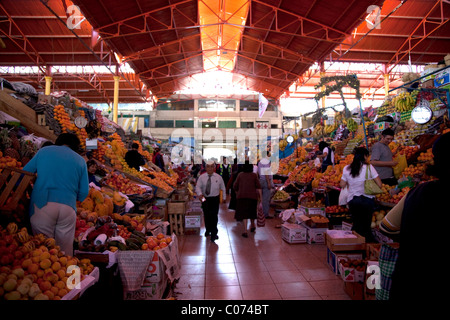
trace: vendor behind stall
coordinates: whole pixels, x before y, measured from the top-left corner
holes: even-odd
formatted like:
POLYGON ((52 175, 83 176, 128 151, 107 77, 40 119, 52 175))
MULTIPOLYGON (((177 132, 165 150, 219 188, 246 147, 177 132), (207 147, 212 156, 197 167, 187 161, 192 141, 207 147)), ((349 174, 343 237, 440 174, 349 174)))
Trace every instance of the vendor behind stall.
POLYGON ((125 160, 130 168, 134 168, 138 171, 140 171, 140 166, 141 166, 145 165, 145 161, 143 157, 139 152, 138 149, 139 149, 139 145, 137 143, 133 143, 131 146, 131 150, 128 151, 125 156, 125 160))
POLYGON ((87 164, 88 174, 89 183, 93 182, 96 186, 101 187, 101 185, 97 180, 95 176, 95 174, 98 168, 95 160, 90 160, 85 164, 87 164))
POLYGON ((378 173, 383 184, 394 186, 398 184, 397 179, 395 179, 393 168, 398 162, 393 159, 393 155, 389 145, 394 139, 394 131, 389 128, 382 131, 382 132, 380 141, 374 144, 371 151, 371 158, 370 162, 375 168, 378 173))

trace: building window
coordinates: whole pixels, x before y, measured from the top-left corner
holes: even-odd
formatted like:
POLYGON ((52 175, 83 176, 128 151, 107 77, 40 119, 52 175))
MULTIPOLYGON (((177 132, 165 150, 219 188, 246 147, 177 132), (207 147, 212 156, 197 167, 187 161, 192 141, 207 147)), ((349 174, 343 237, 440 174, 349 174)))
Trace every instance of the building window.
POLYGON ((146 116, 142 117, 144 118, 144 128, 149 128, 150 126, 150 116, 146 116))
POLYGON ((216 128, 216 122, 214 121, 215 122, 206 121, 202 121, 202 128, 216 128))
POLYGON ((236 101, 234 100, 221 100, 210 99, 206 100, 200 100, 198 101, 198 105, 199 111, 235 111, 236 107, 236 101))
POLYGON ((193 128, 194 126, 194 121, 192 120, 176 120, 176 122, 175 126, 178 128, 183 128, 181 127, 188 128, 193 128))
POLYGON ((172 120, 156 120, 155 123, 155 127, 158 128, 173 128, 174 126, 174 121, 172 120))
POLYGON ((254 122, 245 122, 241 121, 241 128, 254 128, 254 122))
POLYGON ((194 100, 172 101, 174 100, 166 99, 161 99, 160 101, 159 99, 157 106, 156 105, 156 110, 160 110, 165 111, 163 110, 169 111, 167 110, 176 111, 193 111, 194 109, 194 100))
POLYGON ((221 128, 236 128, 236 121, 219 121, 218 127, 221 128))
MULTIPOLYGON (((252 101, 244 100, 240 100, 240 110, 243 111, 259 111, 259 105, 258 101, 252 101)), ((269 99, 269 103, 266 109, 266 111, 277 111, 276 101, 272 100, 269 99)))
POLYGON ((277 129, 278 128, 278 124, 271 124, 271 129, 277 129))

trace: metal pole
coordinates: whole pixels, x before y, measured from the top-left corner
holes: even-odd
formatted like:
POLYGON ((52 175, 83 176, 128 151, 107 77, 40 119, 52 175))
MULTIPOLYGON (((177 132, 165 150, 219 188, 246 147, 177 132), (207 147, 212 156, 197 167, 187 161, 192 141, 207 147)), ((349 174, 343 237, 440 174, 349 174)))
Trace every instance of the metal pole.
POLYGON ((367 137, 366 131, 365 122, 363 114, 362 104, 361 103, 361 99, 359 99, 360 110, 363 127, 365 140, 366 146, 368 149, 369 147, 367 137))

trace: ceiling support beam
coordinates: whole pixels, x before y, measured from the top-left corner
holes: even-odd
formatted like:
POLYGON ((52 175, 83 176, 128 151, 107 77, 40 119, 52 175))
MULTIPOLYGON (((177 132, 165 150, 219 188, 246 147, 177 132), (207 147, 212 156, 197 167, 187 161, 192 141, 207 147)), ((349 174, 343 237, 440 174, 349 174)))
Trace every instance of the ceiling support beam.
POLYGON ((449 17, 445 18, 444 13, 443 3, 450 4, 444 0, 438 0, 429 11, 412 32, 409 36, 398 49, 397 51, 387 64, 390 66, 389 72, 410 53, 411 53, 413 49, 430 35, 449 21, 449 17), (441 19, 438 22, 434 19, 428 19, 431 15, 436 9, 440 10, 441 19), (434 27, 430 29, 426 29, 428 24, 434 25, 434 27))
POLYGON ((7 17, 0 20, 0 23, 4 23, 8 25, 8 31, 4 31, 3 29, 0 29, 0 33, 2 33, 11 41, 22 51, 26 54, 31 61, 36 65, 44 75, 46 71, 45 68, 46 64, 44 60, 28 39, 24 33, 18 26, 9 14, 0 2, 0 11, 7 17), (17 32, 20 35, 12 35, 17 32))

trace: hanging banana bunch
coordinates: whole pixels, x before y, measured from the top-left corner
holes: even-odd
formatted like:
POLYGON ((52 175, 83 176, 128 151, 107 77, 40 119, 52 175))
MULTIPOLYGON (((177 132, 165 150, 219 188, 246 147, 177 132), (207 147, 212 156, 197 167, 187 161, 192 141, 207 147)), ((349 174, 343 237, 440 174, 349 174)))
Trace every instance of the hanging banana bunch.
POLYGON ((353 118, 349 118, 345 121, 347 121, 347 127, 350 132, 356 132, 357 128, 358 130, 358 125, 354 119, 353 118))

